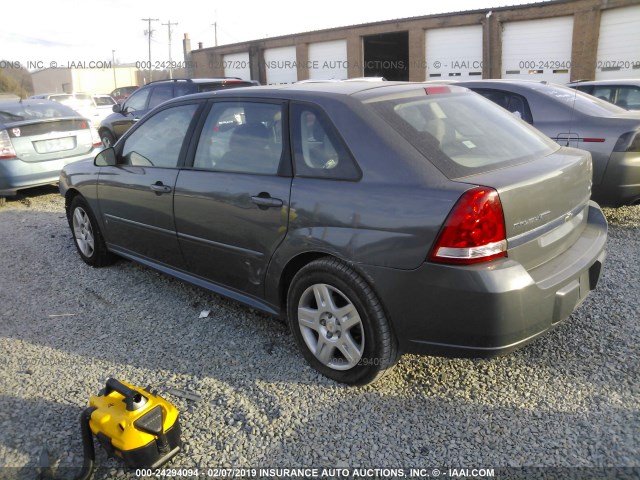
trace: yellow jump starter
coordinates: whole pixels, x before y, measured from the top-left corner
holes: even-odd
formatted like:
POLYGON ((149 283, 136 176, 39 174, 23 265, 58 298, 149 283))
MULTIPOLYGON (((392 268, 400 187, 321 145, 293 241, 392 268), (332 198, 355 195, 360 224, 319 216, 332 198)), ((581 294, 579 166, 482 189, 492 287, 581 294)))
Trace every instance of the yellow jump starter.
POLYGON ((98 395, 90 397, 89 406, 81 415, 80 422, 82 432, 84 453, 84 463, 82 472, 76 479, 89 479, 93 472, 95 456, 93 439, 94 435, 110 456, 121 458, 130 468, 157 468, 173 458, 181 449, 180 428, 177 408, 163 398, 129 384, 110 378, 98 395))

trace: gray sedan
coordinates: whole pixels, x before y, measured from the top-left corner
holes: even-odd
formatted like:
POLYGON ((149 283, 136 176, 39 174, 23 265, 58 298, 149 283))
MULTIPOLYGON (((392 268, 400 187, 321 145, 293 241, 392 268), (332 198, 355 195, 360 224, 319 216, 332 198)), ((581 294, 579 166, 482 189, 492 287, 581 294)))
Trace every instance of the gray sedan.
POLYGON ((183 97, 164 103, 133 127, 115 146, 100 153, 95 160, 66 166, 59 181, 79 256, 91 266, 105 266, 121 255, 268 313, 287 318, 293 335, 306 360, 323 375, 348 384, 367 384, 387 373, 403 353, 491 357, 528 344, 566 319, 596 286, 605 256, 607 225, 599 206, 590 200, 592 165, 588 152, 562 147, 487 100, 460 87, 386 82, 336 82, 248 88, 183 97))
POLYGON ((469 88, 513 112, 562 145, 584 149, 592 153, 594 172, 593 198, 602 205, 616 206, 640 203, 640 112, 631 112, 594 97, 564 86, 533 81, 483 80, 455 83, 469 88))

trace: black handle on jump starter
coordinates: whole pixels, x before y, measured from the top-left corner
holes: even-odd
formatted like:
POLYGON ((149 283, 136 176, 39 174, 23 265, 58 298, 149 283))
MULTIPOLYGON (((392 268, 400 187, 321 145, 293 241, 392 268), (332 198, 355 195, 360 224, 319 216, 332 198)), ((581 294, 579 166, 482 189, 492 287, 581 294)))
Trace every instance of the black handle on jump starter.
POLYGON ((126 409, 129 411, 133 411, 136 409, 135 404, 140 402, 143 396, 138 392, 128 387, 117 380, 118 379, 110 378, 106 381, 105 395, 107 395, 113 391, 115 391, 123 395, 125 398, 126 409))

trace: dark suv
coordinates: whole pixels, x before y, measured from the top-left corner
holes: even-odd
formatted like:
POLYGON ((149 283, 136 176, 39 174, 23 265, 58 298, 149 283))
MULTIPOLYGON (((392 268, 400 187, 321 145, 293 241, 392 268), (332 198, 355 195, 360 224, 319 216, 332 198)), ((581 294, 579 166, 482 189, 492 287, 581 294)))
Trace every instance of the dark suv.
POLYGON ((113 113, 104 119, 99 126, 99 134, 104 146, 110 148, 129 128, 149 111, 164 101, 189 94, 256 85, 255 82, 234 78, 223 78, 193 79, 184 79, 162 80, 150 83, 139 88, 122 103, 113 106, 113 113))

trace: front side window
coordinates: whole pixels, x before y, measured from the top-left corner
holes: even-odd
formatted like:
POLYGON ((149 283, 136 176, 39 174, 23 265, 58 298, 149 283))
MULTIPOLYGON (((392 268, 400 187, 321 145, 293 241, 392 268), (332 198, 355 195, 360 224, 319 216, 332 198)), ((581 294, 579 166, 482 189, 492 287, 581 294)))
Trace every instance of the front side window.
POLYGON ((129 97, 126 102, 124 109, 125 113, 127 113, 145 109, 147 100, 150 91, 149 87, 136 92, 129 97))
POLYGON ((295 104, 292 109, 291 117, 293 146, 296 176, 350 180, 356 180, 361 175, 350 153, 337 133, 335 128, 324 113, 316 107, 311 105, 295 104))
POLYGON ((190 104, 168 108, 159 112, 148 119, 126 139, 121 156, 122 162, 127 165, 162 167, 172 168, 177 166, 184 141, 191 122, 198 108, 198 104, 190 104))
POLYGON ((213 105, 201 133, 194 161, 194 168, 231 172, 274 175, 278 173, 283 151, 282 118, 282 105, 276 104, 253 102, 220 102, 213 105))

